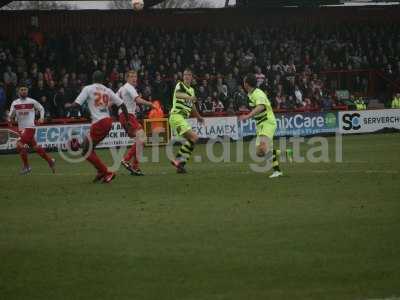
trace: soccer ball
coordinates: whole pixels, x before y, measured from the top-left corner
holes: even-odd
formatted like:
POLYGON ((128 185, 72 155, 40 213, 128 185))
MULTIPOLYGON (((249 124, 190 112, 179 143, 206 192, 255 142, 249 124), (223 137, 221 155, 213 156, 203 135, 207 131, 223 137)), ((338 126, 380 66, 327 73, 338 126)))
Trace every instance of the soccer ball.
POLYGON ((144 0, 132 0, 132 6, 134 10, 139 11, 143 9, 144 5, 144 0))

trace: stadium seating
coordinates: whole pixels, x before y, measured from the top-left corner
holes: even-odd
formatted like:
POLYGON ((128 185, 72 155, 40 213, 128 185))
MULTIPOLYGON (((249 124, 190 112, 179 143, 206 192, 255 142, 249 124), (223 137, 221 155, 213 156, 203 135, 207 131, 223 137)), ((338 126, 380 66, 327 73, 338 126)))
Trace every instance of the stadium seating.
MULTIPOLYGON (((31 27, 26 33, 27 20, 14 17, 18 14, 28 16, 26 12, 8 12, 2 18, 0 31, 5 37, 0 42, 0 74, 6 96, 6 108, 15 97, 15 85, 24 80, 31 88, 31 95, 42 103, 46 110, 46 119, 53 120, 74 116, 80 119, 80 115, 66 109, 65 104, 74 100, 83 85, 88 82, 94 70, 101 69, 107 73, 108 86, 115 90, 123 83, 124 74, 127 69, 138 69, 140 79, 139 89, 145 98, 160 100, 165 112, 169 110, 171 92, 184 67, 191 67, 197 76, 196 88, 199 101, 199 110, 205 113, 214 113, 223 106, 224 114, 237 113, 246 102, 246 96, 240 86, 244 75, 249 72, 257 72, 260 88, 267 92, 276 111, 318 111, 323 108, 322 99, 329 98, 331 102, 328 106, 334 109, 347 109, 346 97, 336 97, 336 90, 349 90, 347 98, 354 93, 379 99, 379 103, 372 103, 371 107, 381 107, 393 93, 382 96, 382 91, 388 91, 388 82, 393 90, 400 77, 400 59, 390 53, 396 53, 396 38, 400 33, 394 17, 396 9, 374 12, 352 11, 357 21, 375 14, 374 22, 369 22, 367 31, 360 22, 351 26, 345 22, 338 26, 329 24, 332 18, 341 19, 344 11, 332 9, 317 11, 310 9, 307 20, 303 11, 283 10, 265 13, 269 18, 250 21, 249 17, 262 12, 245 12, 240 16, 231 11, 166 13, 152 12, 134 18, 125 12, 108 13, 90 12, 76 14, 72 12, 42 13, 39 19, 40 29, 31 27), (180 27, 179 22, 191 19, 205 20, 222 27, 205 29, 201 22, 184 29, 180 27), (291 19, 286 23, 276 21, 278 15, 291 19), (92 27, 100 21, 104 26, 92 27), (385 28, 385 35, 378 34, 385 28), (204 13, 209 14, 209 18, 204 18, 204 13), (155 26, 147 26, 152 21, 155 26), (242 24, 246 27, 234 26, 242 24)), ((140 106, 138 115, 145 116, 147 112, 140 106)), ((345 15, 351 14, 352 10, 345 10, 345 15)))

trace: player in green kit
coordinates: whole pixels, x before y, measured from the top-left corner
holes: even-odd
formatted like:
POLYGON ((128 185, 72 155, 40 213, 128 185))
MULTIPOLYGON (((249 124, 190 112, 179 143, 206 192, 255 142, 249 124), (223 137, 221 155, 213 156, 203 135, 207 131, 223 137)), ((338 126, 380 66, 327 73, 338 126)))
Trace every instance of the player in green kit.
POLYGON ((182 145, 175 159, 170 163, 177 169, 177 173, 186 173, 185 166, 193 151, 195 143, 198 141, 198 137, 196 133, 192 131, 192 127, 187 120, 192 113, 197 119, 199 123, 204 123, 204 119, 201 117, 196 108, 195 103, 197 99, 194 90, 191 86, 191 83, 193 78, 192 71, 188 69, 186 69, 183 74, 183 82, 178 82, 175 88, 173 96, 173 106, 170 113, 169 122, 171 129, 176 132, 178 136, 183 136, 186 140, 182 145))
MULTIPOLYGON (((257 88, 257 80, 254 74, 248 74, 244 80, 244 87, 248 94, 249 100, 249 105, 252 110, 249 114, 240 116, 239 119, 243 121, 252 118, 254 118, 256 122, 256 132, 257 136, 256 145, 256 154, 260 157, 266 157, 266 159, 270 159, 272 153, 272 161, 273 173, 269 178, 275 178, 283 175, 279 165, 279 160, 280 150, 273 150, 273 139, 277 126, 276 120, 269 100, 266 95, 261 89, 257 88)), ((290 157, 292 151, 288 149, 287 153, 290 157)))

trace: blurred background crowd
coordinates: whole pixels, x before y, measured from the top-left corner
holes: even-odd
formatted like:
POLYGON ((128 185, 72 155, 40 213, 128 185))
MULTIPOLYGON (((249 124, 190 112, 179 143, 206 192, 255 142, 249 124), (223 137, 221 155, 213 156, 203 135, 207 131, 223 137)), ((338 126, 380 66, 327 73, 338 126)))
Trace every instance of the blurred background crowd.
MULTIPOLYGON (((245 74, 252 72, 256 74, 259 87, 267 93, 275 109, 286 111, 299 109, 310 110, 331 110, 341 104, 334 93, 339 89, 351 89, 351 94, 367 95, 370 78, 368 74, 356 70, 379 70, 390 80, 395 81, 400 79, 400 26, 382 24, 356 25, 337 24, 328 26, 321 25, 305 26, 249 26, 237 29, 187 29, 171 30, 147 27, 120 30, 115 28, 104 30, 89 29, 85 31, 65 30, 62 34, 44 33, 33 27, 17 39, 13 40, 2 38, 0 42, 0 119, 4 119, 4 115, 13 99, 17 98, 16 89, 18 83, 25 82, 30 88, 30 96, 43 104, 48 119, 81 116, 66 109, 66 104, 74 101, 83 86, 91 82, 91 74, 96 70, 101 70, 107 74, 107 85, 116 92, 123 83, 125 74, 128 70, 136 70, 139 75, 138 89, 145 99, 160 101, 165 112, 171 107, 171 93, 177 81, 181 79, 183 68, 192 68, 196 78, 193 83, 198 99, 198 109, 204 113, 223 113, 232 114, 247 110, 247 97, 242 87, 242 80, 245 74), (346 80, 344 85, 337 76, 330 76, 339 70, 351 74, 351 80, 346 80)), ((390 101, 393 95, 385 95, 383 90, 381 101, 390 101)), ((139 106, 139 115, 147 113, 139 106)))

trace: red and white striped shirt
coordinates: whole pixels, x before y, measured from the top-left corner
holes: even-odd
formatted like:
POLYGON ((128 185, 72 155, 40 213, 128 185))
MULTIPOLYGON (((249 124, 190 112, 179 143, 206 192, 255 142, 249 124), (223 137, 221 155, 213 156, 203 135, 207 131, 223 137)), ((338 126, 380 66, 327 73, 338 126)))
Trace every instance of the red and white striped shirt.
POLYGON ((45 111, 43 107, 40 103, 33 99, 28 97, 23 99, 19 98, 12 102, 9 115, 11 120, 16 116, 18 124, 19 129, 31 128, 35 128, 35 117, 36 111, 40 111, 40 119, 43 119, 45 111))

